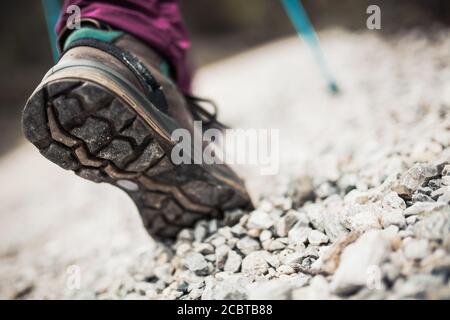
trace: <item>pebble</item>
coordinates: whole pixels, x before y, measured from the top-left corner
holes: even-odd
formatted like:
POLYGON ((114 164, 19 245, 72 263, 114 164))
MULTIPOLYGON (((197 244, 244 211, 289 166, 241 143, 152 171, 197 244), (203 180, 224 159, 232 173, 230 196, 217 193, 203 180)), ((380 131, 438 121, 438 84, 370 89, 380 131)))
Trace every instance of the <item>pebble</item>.
POLYGON ((213 254, 214 252, 214 248, 211 244, 207 243, 203 243, 199 244, 194 244, 194 250, 197 252, 201 253, 202 255, 206 255, 213 254))
POLYGON ((327 236, 323 233, 319 231, 315 230, 311 230, 308 234, 308 242, 312 245, 319 245, 327 243, 329 240, 327 236))
POLYGON ((250 229, 268 229, 273 226, 274 222, 272 218, 269 213, 266 212, 261 210, 254 210, 250 215, 249 219, 247 223, 247 227, 250 229))
POLYGON ((396 225, 400 228, 404 228, 406 225, 406 220, 401 209, 396 209, 398 210, 384 211, 382 212, 381 219, 381 224, 383 228, 386 228, 392 225, 396 225))
POLYGON ((242 272, 247 274, 256 275, 261 275, 267 272, 269 267, 269 266, 266 260, 268 256, 270 256, 268 252, 266 251, 254 251, 249 254, 243 259, 242 264, 242 272))
POLYGON ((390 249, 390 241, 383 235, 382 231, 376 230, 370 230, 365 233, 355 242, 347 246, 342 253, 340 260, 340 263, 335 273, 331 284, 334 292, 343 295, 351 293, 367 284, 368 270, 379 267, 384 260, 388 256, 390 249))
POLYGON ((286 237, 289 231, 297 221, 297 217, 293 211, 288 211, 286 214, 275 223, 275 232, 278 237, 286 237))
POLYGON ((356 214, 352 216, 347 217, 346 221, 350 230, 355 231, 361 232, 366 231, 372 229, 380 229, 381 227, 379 219, 377 213, 372 211, 361 212, 356 214))
POLYGON ((272 238, 272 234, 271 231, 267 230, 263 230, 260 235, 259 238, 260 242, 265 242, 263 241, 270 240, 272 238))
POLYGON ((237 249, 239 249, 244 255, 248 255, 253 252, 259 250, 261 247, 258 241, 250 237, 246 236, 238 241, 236 244, 237 249))
POLYGON ((406 205, 405 201, 394 192, 390 192, 385 196, 384 197, 382 201, 382 205, 384 209, 406 209, 406 205))
POLYGON ((404 253, 406 258, 414 260, 417 259, 422 259, 426 257, 429 253, 429 244, 427 240, 425 239, 412 239, 411 241, 407 241, 404 246, 404 253))
POLYGON ((427 214, 434 211, 438 210, 443 207, 446 206, 444 205, 446 204, 438 202, 440 203, 431 202, 433 203, 427 202, 419 202, 415 203, 404 211, 404 215, 406 216, 423 214, 427 214))
POLYGON ((292 244, 305 243, 308 238, 309 233, 313 230, 312 229, 308 227, 297 227, 299 228, 294 228, 289 231, 288 236, 289 243, 292 244))
POLYGON ((205 225, 201 224, 197 224, 194 230, 194 238, 196 242, 202 242, 205 238, 207 234, 207 228, 205 225))
POLYGON ((217 247, 215 252, 216 258, 215 260, 216 266, 217 269, 222 270, 224 266, 228 253, 231 249, 226 245, 222 245, 218 247, 217 247))
POLYGON ((209 273, 208 263, 207 262, 202 254, 198 253, 189 253, 191 254, 187 255, 184 262, 186 267, 191 271, 198 275, 205 275, 209 273))
POLYGON ((413 166, 401 176, 398 187, 394 190, 401 196, 410 198, 413 192, 417 190, 425 181, 426 179, 434 176, 438 173, 436 167, 434 166, 421 163, 418 163, 413 166))
POLYGON ((242 260, 241 256, 237 253, 235 251, 231 250, 228 254, 228 256, 226 262, 224 266, 224 271, 230 272, 233 273, 238 272, 241 266, 242 260))
POLYGON ((276 239, 272 240, 267 240, 271 243, 269 243, 266 250, 271 251, 275 251, 283 249, 286 247, 286 244, 279 240, 279 239, 276 239))

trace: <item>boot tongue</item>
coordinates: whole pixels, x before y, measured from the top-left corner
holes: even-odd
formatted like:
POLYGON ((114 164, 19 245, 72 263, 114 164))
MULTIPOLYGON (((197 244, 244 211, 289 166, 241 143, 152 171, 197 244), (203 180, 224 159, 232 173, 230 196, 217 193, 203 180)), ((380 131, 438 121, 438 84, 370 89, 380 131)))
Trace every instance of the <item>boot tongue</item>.
POLYGON ((111 43, 117 39, 124 34, 122 31, 110 30, 105 30, 99 29, 92 27, 82 27, 74 31, 68 36, 64 43, 64 51, 68 47, 74 42, 81 39, 93 39, 104 42, 111 43))

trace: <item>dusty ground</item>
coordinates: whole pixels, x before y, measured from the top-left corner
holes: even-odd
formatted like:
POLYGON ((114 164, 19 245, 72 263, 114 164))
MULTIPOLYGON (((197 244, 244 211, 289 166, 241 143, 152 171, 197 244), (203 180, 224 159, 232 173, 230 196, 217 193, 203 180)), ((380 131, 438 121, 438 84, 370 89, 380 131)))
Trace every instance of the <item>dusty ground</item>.
POLYGON ((225 227, 221 222, 201 223, 193 230, 184 230, 173 247, 164 247, 153 242, 142 229, 135 206, 121 191, 107 185, 96 185, 63 171, 40 156, 31 145, 24 144, 0 161, 0 179, 4 186, 0 196, 0 297, 5 298, 264 298, 450 298, 449 272, 450 228, 449 168, 442 164, 450 160, 450 74, 449 31, 433 32, 433 41, 428 34, 413 30, 400 37, 388 40, 378 37, 376 32, 352 33, 341 31, 324 32, 321 36, 324 49, 343 89, 339 97, 326 94, 323 81, 304 45, 296 38, 283 40, 204 68, 199 72, 196 83, 199 93, 216 98, 221 107, 221 118, 235 127, 280 129, 280 174, 275 177, 259 177, 257 168, 240 168, 255 199, 268 194, 253 213, 235 213, 241 218, 225 227))

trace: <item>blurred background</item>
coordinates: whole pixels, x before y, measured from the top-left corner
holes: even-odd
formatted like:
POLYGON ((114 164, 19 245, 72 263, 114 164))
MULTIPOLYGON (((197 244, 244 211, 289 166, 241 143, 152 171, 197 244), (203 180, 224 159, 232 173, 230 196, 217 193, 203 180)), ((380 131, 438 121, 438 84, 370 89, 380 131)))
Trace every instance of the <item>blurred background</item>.
MULTIPOLYGON (((20 141, 21 135, 19 119, 22 108, 27 98, 44 74, 52 66, 51 53, 43 13, 40 1, 17 0, 4 2, 0 15, 0 38, 2 49, 0 53, 0 104, 0 127, 2 131, 0 138, 0 156, 6 153, 20 141)), ((279 0, 222 0, 218 1, 202 0, 181 1, 182 11, 192 39, 191 61, 197 68, 267 42, 294 34, 294 30, 289 21, 279 0)), ((379 35, 389 37, 405 29, 420 28, 432 30, 440 25, 447 25, 450 21, 450 2, 446 0, 392 0, 386 1, 370 0, 304 0, 304 5, 314 25, 319 31, 335 28, 343 28, 357 32, 366 30, 366 9, 369 4, 378 4, 382 10, 382 30, 377 32, 379 35)))

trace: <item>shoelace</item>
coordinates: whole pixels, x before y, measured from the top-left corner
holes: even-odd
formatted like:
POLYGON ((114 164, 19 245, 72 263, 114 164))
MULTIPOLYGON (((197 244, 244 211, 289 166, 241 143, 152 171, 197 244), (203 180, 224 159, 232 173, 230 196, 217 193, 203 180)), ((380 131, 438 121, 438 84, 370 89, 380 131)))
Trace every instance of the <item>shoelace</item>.
POLYGON ((185 94, 186 99, 187 99, 190 110, 193 115, 195 120, 199 120, 203 122, 203 125, 209 128, 217 128, 221 130, 230 128, 217 120, 218 108, 216 103, 210 99, 202 98, 188 94, 185 94), (201 103, 208 104, 213 108, 212 113, 200 105, 201 103))

